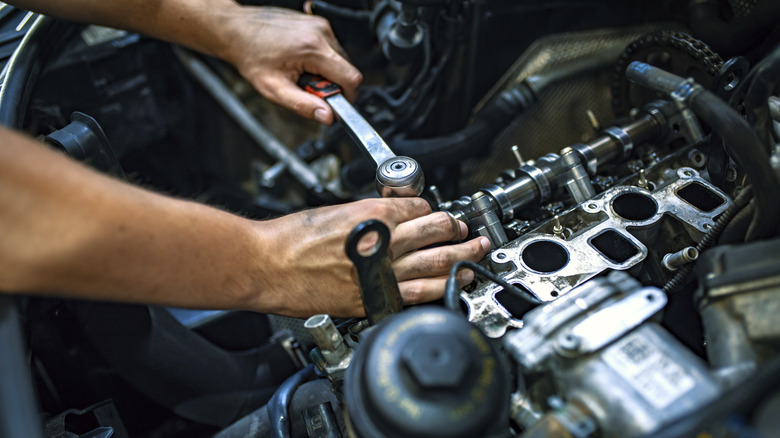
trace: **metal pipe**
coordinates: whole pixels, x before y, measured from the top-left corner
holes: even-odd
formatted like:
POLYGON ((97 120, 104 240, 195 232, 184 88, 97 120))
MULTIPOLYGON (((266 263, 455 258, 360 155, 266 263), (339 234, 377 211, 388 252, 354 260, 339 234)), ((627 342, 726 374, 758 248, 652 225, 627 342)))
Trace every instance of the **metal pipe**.
POLYGON ((687 264, 695 261, 698 259, 699 253, 696 247, 690 246, 674 253, 669 253, 664 256, 662 260, 662 264, 667 270, 674 271, 687 264))
POLYGON ((308 189, 320 192, 324 190, 316 174, 309 166, 282 143, 269 131, 257 121, 251 113, 217 75, 210 70, 202 61, 181 49, 176 48, 175 53, 185 67, 206 90, 223 108, 257 143, 268 155, 285 164, 292 175, 308 189))
POLYGON ((305 321, 304 326, 312 337, 319 348, 326 362, 331 365, 337 364, 349 353, 348 349, 330 316, 326 314, 320 314, 310 317, 305 321))

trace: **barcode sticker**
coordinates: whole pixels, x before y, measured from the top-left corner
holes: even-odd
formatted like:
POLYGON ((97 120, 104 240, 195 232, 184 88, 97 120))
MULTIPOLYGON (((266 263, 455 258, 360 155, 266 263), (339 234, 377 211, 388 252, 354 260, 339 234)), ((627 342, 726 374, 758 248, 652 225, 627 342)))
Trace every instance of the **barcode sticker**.
POLYGON ((665 408, 695 387, 695 380, 684 368, 676 363, 657 347, 638 334, 634 333, 617 342, 605 351, 603 357, 604 361, 623 378, 650 403, 657 409, 665 408))

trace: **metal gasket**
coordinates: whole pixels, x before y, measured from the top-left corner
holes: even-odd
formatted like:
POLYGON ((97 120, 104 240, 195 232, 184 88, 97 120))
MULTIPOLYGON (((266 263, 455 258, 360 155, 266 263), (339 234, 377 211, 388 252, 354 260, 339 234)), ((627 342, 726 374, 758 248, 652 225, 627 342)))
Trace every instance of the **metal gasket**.
MULTIPOLYGON (((557 235, 551 232, 549 223, 543 225, 491 253, 490 260, 501 270, 509 271, 503 277, 506 281, 528 291, 543 301, 551 301, 607 270, 630 270, 648 257, 648 248, 639 236, 646 234, 666 216, 674 218, 695 241, 699 239, 714 225, 714 219, 733 203, 727 195, 704 179, 693 168, 683 167, 665 172, 664 178, 668 183, 654 191, 626 185, 613 188, 559 216, 561 223, 586 223, 570 235, 557 235), (710 195, 715 206, 697 206, 685 199, 683 190, 689 186, 710 195), (605 234, 610 241, 615 241, 625 249, 629 249, 634 254, 617 251, 618 257, 598 247, 594 241, 605 234), (560 263, 565 252, 566 260, 560 263)), ((500 304, 495 295, 504 288, 487 282, 470 293, 462 292, 461 296, 469 310, 469 321, 478 326, 490 337, 501 337, 509 327, 521 328, 523 323, 500 304)))

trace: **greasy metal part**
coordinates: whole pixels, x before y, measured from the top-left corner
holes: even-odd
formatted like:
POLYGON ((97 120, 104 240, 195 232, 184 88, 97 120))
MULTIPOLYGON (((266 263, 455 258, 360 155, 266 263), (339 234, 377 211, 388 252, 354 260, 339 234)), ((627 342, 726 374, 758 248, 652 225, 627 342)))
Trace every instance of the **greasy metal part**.
POLYGON ((608 276, 592 280, 575 289, 570 293, 553 302, 546 304, 527 313, 524 319, 524 329, 509 333, 503 338, 503 342, 509 352, 525 371, 540 371, 561 351, 560 340, 571 327, 593 312, 605 308, 627 297, 637 294, 641 295, 645 292, 636 280, 621 272, 614 272, 608 276))
POLYGON ((357 144, 361 145, 375 163, 377 167, 396 156, 386 143, 374 129, 340 92, 326 98, 327 102, 333 109, 347 128, 347 132, 354 140, 357 144))
POLYGON ((418 163, 412 158, 403 156, 399 156, 388 159, 377 168, 376 181, 377 192, 383 197, 415 197, 420 195, 424 188, 424 178, 422 169, 418 163))
POLYGON ((439 188, 435 185, 431 185, 430 187, 429 185, 429 192, 433 198, 436 204, 439 209, 442 209, 445 203, 445 202, 440 192, 439 188))
POLYGON ((624 157, 628 157, 633 149, 634 144, 632 139, 626 130, 618 127, 612 127, 607 128, 603 132, 608 135, 614 139, 618 143, 619 153, 624 157))
MULTIPOLYGON (((516 212, 533 203, 545 202, 550 199, 553 189, 561 183, 567 188, 578 203, 591 198, 595 193, 588 175, 594 175, 599 165, 630 153, 634 144, 643 143, 664 133, 665 118, 658 109, 651 108, 636 120, 622 127, 612 127, 604 131, 608 134, 586 144, 576 144, 569 148, 564 149, 565 153, 561 156, 551 153, 541 157, 534 161, 527 161, 516 170, 516 178, 500 186, 491 186, 480 190, 493 198, 493 208, 499 210, 494 213, 504 224, 514 218, 516 212)), ((453 216, 466 221, 472 231, 487 226, 486 221, 492 226, 492 217, 482 217, 486 214, 481 208, 477 209, 469 203, 453 203, 449 210, 453 216), (481 216, 477 220, 475 215, 481 216)), ((494 248, 498 247, 497 243, 506 242, 500 239, 492 242, 494 248)))
POLYGON ((552 414, 545 414, 540 420, 523 433, 523 438, 575 438, 560 422, 556 416, 552 414))
POLYGON ((494 198, 498 204, 501 215, 501 220, 503 223, 507 222, 513 218, 513 212, 511 200, 504 189, 497 185, 489 185, 482 189, 494 198))
POLYGON ((512 203, 514 207, 518 207, 527 203, 529 203, 538 198, 539 202, 544 202, 550 198, 552 191, 551 186, 543 171, 538 167, 530 165, 525 165, 518 168, 518 172, 526 174, 528 178, 521 177, 507 184, 507 191, 511 194, 510 197, 516 201, 512 203), (534 195, 534 188, 525 184, 526 181, 533 182, 537 193, 534 195))
MULTIPOLYGON (((658 173, 663 163, 646 169, 647 178, 659 187, 652 192, 633 186, 616 186, 558 216, 562 226, 576 225, 565 239, 555 235, 553 221, 544 224, 499 248, 494 249, 489 257, 493 265, 506 267, 507 271, 501 275, 506 281, 528 291, 543 301, 559 300, 573 288, 608 270, 629 270, 644 261, 649 253, 647 244, 663 251, 670 242, 655 242, 654 237, 659 225, 667 218, 693 241, 699 240, 714 223, 714 219, 733 203, 726 194, 702 178, 694 169, 685 167, 658 173), (721 203, 708 211, 703 210, 686 200, 687 190, 695 189, 721 203)), ((485 283, 468 293, 462 291, 461 296, 469 310, 469 320, 491 337, 501 337, 509 327, 520 328, 523 323, 512 315, 501 305, 496 297, 503 289, 499 286, 485 283)))
POLYGON ((674 253, 669 253, 664 256, 662 260, 662 264, 667 270, 674 271, 687 264, 695 261, 698 259, 699 253, 696 247, 690 246, 674 253))
POLYGON ((525 165, 525 163, 524 159, 523 159, 518 146, 514 144, 511 148, 513 154, 518 163, 518 167, 521 167, 525 165))
POLYGON ((558 339, 559 355, 583 354, 596 351, 610 343, 641 324, 662 309, 667 304, 667 296, 658 288, 645 288, 639 290, 640 292, 628 296, 606 308, 601 309, 583 319, 562 333, 558 339), (577 339, 575 349, 563 349, 562 339, 577 339))
POLYGON ((596 425, 602 437, 649 436, 663 426, 706 405, 722 392, 706 365, 651 319, 666 303, 665 294, 656 287, 645 287, 625 273, 615 272, 586 283, 560 299, 531 311, 526 315, 524 328, 504 336, 504 345, 523 370, 555 381, 556 397, 548 399, 553 414, 561 425, 574 436, 591 436, 596 425))
POLYGON ((591 198, 596 194, 589 177, 580 160, 577 152, 570 148, 567 148, 562 151, 560 159, 562 165, 560 177, 563 185, 569 193, 576 203, 581 203, 591 198))
POLYGON ((564 227, 561 225, 559 216, 555 215, 553 219, 554 226, 553 229, 553 234, 557 237, 563 239, 565 238, 564 227))
POLYGON ((469 216, 471 217, 470 224, 475 232, 479 235, 487 237, 490 241, 493 248, 498 248, 509 242, 500 219, 496 213, 493 198, 482 192, 479 192, 472 197, 470 205, 472 209, 469 216))
POLYGON ((390 238, 390 232, 386 225, 378 220, 368 220, 357 225, 348 236, 345 247, 347 255, 355 265, 357 272, 360 286, 363 305, 369 323, 373 325, 385 317, 401 311, 403 307, 403 303, 388 253, 390 238), (376 233, 376 242, 372 248, 365 253, 358 248, 362 239, 372 233, 376 233))
POLYGON ((591 413, 600 431, 599 436, 606 438, 652 436, 664 426, 705 408, 723 392, 720 386, 705 363, 660 326, 651 322, 647 322, 615 342, 596 352, 574 358, 556 358, 550 366, 552 375, 560 389, 560 395, 571 403, 578 403, 591 413))
POLYGON ((593 148, 594 147, 583 144, 576 144, 569 147, 578 153, 582 162, 585 163, 585 167, 591 176, 595 174, 597 169, 598 163, 598 157, 593 148))
MULTIPOLYGON (((218 76, 214 73, 201 61, 194 56, 181 49, 174 49, 175 53, 185 67, 204 88, 225 110, 257 143, 267 154, 285 165, 291 174, 295 178, 305 187, 316 192, 323 192, 325 188, 313 170, 293 152, 273 136, 273 134, 258 122, 251 113, 221 80, 218 76)), ((329 190, 335 193, 339 191, 329 190)))
POLYGON ((325 98, 327 102, 339 116, 347 131, 356 143, 362 146, 365 151, 375 163, 377 167, 376 178, 377 192, 383 197, 412 197, 419 196, 424 188, 424 177, 421 166, 411 157, 396 156, 377 132, 340 92, 325 98))
POLYGON ((640 169, 639 176, 639 178, 637 182, 637 187, 644 189, 648 189, 649 183, 645 175, 645 169, 640 169))
POLYGON ((307 319, 304 324, 304 327, 309 333, 319 348, 327 364, 332 365, 337 364, 350 354, 350 350, 344 342, 343 338, 336 328, 330 316, 326 314, 318 314, 307 319))
POLYGON ((575 438, 587 438, 593 436, 597 430, 597 425, 592 414, 579 403, 575 402, 571 403, 566 403, 558 397, 553 396, 549 400, 550 407, 553 409, 553 415, 564 428, 575 438))
POLYGON ((768 99, 768 105, 771 119, 775 121, 780 121, 780 97, 774 96, 770 96, 768 99))

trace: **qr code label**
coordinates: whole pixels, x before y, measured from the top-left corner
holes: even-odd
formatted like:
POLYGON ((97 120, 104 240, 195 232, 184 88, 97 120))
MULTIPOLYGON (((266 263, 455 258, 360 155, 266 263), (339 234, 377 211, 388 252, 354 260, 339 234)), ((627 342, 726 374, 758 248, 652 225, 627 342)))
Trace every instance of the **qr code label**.
POLYGON ((639 334, 635 333, 626 337, 607 349, 603 356, 604 361, 623 378, 640 394, 657 409, 664 409, 695 387, 695 380, 685 369, 670 358, 662 351, 639 334))

